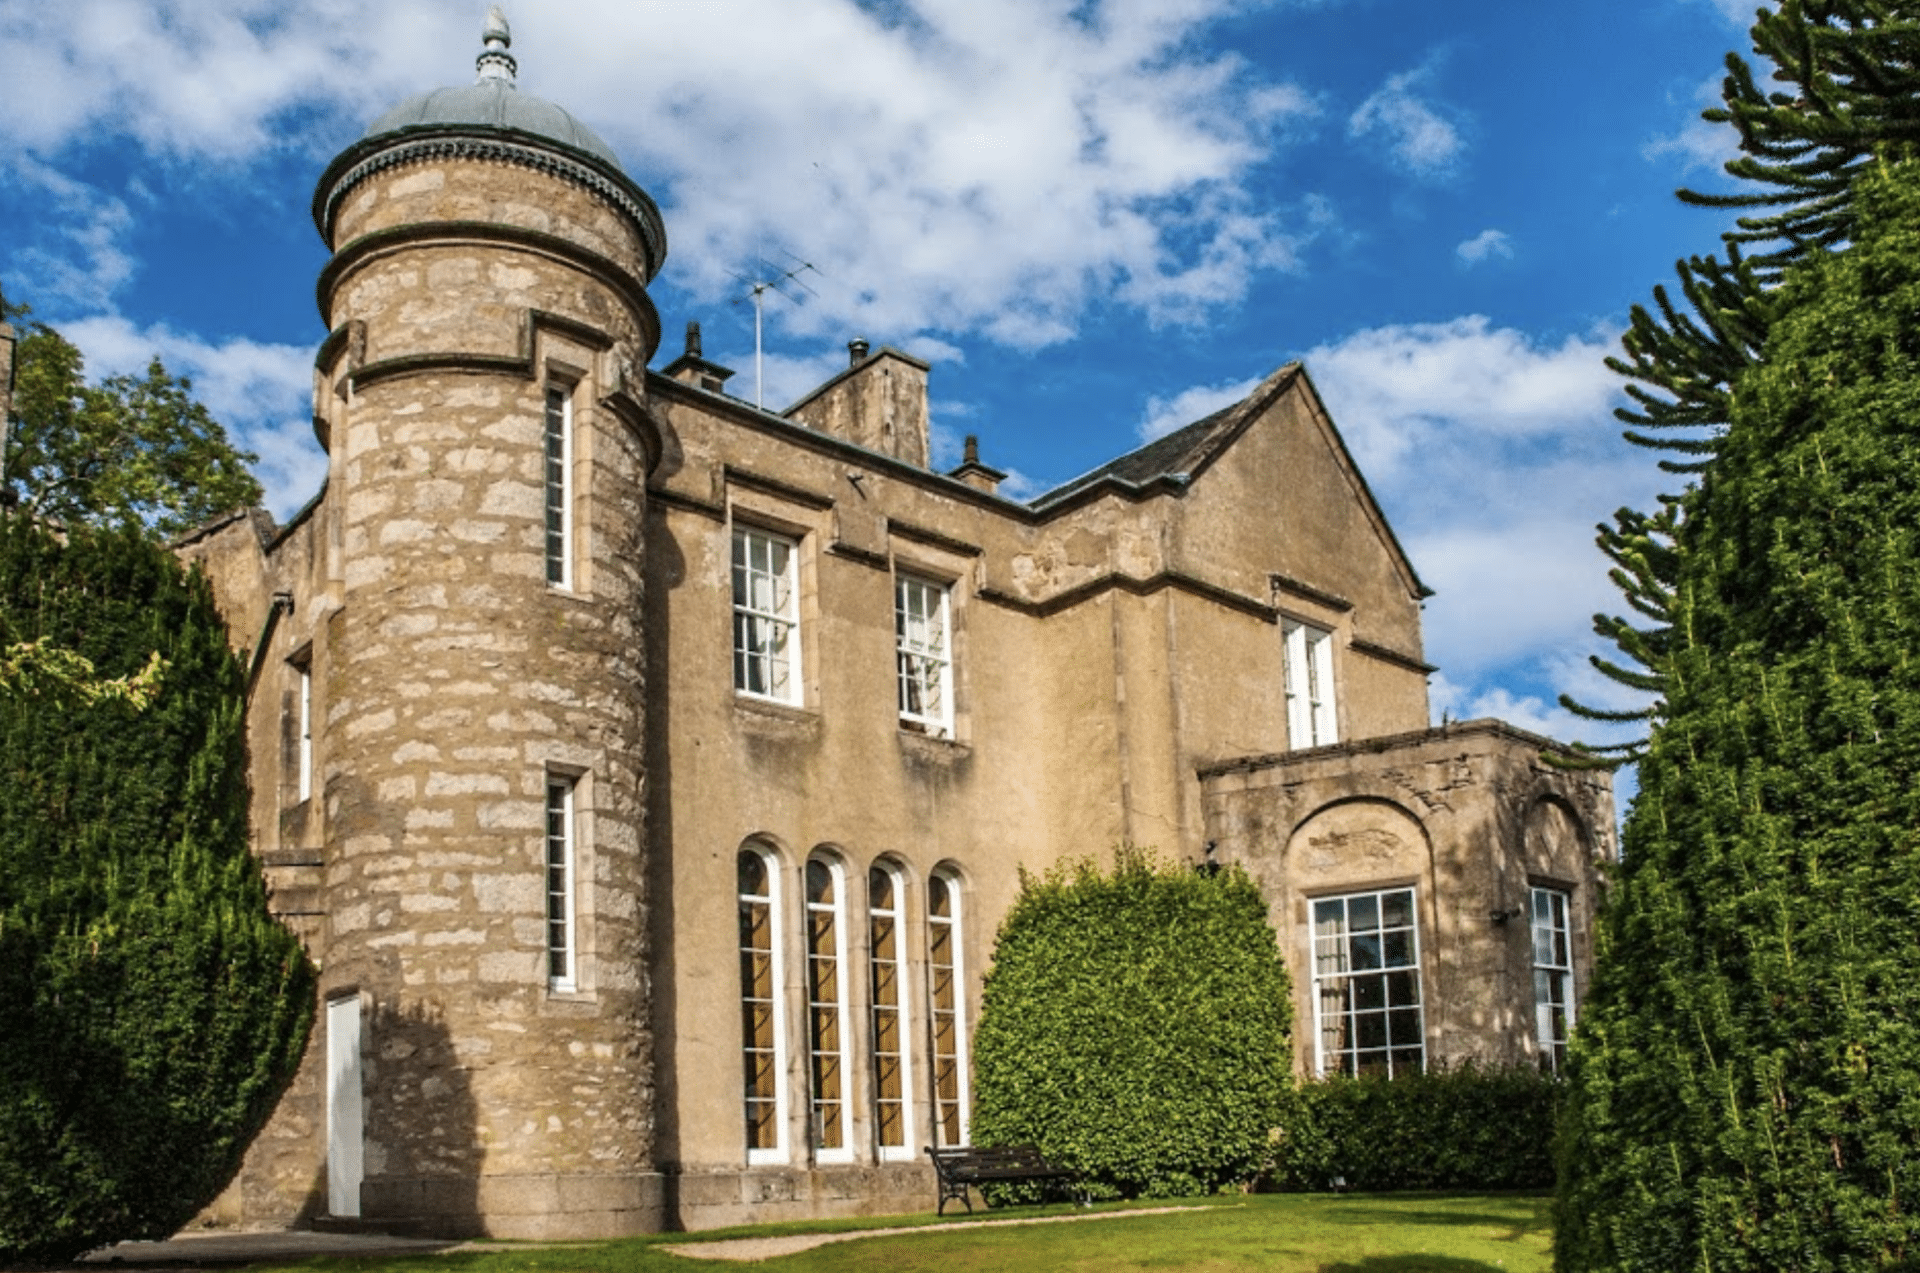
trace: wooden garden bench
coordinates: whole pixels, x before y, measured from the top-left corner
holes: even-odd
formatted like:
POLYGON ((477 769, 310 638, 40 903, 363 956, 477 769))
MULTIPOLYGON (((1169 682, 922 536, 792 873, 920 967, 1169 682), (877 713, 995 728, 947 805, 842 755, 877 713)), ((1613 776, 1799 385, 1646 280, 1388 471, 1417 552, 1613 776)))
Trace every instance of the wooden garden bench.
POLYGON ((1048 1162, 1034 1144, 990 1147, 980 1146, 937 1148, 928 1147, 926 1151, 933 1161, 939 1184, 938 1214, 943 1214, 946 1203, 955 1199, 965 1202, 970 1214, 972 1210, 969 1187, 998 1182, 1039 1181, 1065 1181, 1074 1179, 1077 1174, 1048 1162))

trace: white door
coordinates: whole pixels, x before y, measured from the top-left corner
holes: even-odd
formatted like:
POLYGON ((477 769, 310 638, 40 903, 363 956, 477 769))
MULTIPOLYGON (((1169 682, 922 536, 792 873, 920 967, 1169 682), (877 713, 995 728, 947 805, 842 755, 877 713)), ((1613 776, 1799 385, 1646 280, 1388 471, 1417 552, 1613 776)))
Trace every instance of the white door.
POLYGON ((360 1191, 363 1175, 362 1009, 358 994, 327 1003, 327 1105, 329 1214, 356 1218, 361 1214, 360 1191))

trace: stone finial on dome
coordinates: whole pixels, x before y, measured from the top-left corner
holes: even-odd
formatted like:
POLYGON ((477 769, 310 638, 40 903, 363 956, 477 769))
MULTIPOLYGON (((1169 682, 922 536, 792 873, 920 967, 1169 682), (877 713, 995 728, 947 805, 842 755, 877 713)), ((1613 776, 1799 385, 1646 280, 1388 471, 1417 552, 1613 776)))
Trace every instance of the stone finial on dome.
POLYGON ((514 88, 517 74, 517 62, 507 50, 511 43, 510 28, 503 9, 497 4, 489 7, 483 31, 483 50, 476 59, 477 76, 476 83, 499 82, 514 88))

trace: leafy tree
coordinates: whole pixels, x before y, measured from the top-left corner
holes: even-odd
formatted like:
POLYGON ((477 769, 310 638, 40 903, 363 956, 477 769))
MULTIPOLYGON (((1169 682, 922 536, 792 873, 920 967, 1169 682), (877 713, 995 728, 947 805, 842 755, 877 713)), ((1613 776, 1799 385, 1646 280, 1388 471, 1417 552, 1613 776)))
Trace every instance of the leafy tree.
POLYGON ((1199 1194, 1253 1176, 1262 1165, 1290 1083, 1291 998, 1287 976, 1259 889, 1238 869, 1209 876, 1178 866, 1160 868, 1141 851, 1122 849, 1109 876, 1085 861, 1038 878, 1028 877, 999 931, 974 1046, 977 1100, 973 1137, 982 1144, 1038 1144, 1050 1159, 1078 1171, 1096 1194, 1133 1197, 1199 1194))
POLYGON ((1920 985, 1911 964, 1920 939, 1920 453, 1920 162, 1874 164, 1854 178, 1845 251, 1815 251, 1785 269, 1763 360, 1740 376, 1716 453, 1676 530, 1665 711, 1640 766, 1641 792, 1625 825, 1623 868, 1601 921, 1595 979, 1574 1046, 1561 1132, 1556 1265, 1560 1272, 1705 1269, 1775 1273, 1914 1268, 1920 1253, 1920 985))
POLYGON ((313 972, 296 939, 268 915, 264 883, 248 847, 242 675, 206 582, 136 530, 71 529, 58 538, 17 512, 0 519, 0 660, 17 670, 0 687, 0 1263, 63 1260, 116 1239, 163 1237, 185 1223, 223 1188, 296 1067, 312 1013, 313 972))
MULTIPOLYGON (((118 375, 89 386, 80 351, 50 326, 28 322, 16 348, 15 383, 0 471, 28 513, 68 525, 139 524, 162 538, 182 533, 226 511, 259 503, 263 490, 247 468, 258 456, 235 448, 218 422, 191 395, 191 379, 170 375, 157 357, 151 361, 144 377, 118 375)), ((27 318, 29 307, 9 305, 0 297, 0 319, 27 318)))
MULTIPOLYGON (((1855 218, 1851 180, 1875 158, 1907 155, 1920 135, 1920 7, 1911 0, 1784 0, 1757 16, 1750 39, 1776 88, 1764 88, 1747 60, 1730 52, 1720 105, 1703 116, 1737 129, 1741 153, 1726 166, 1746 187, 1724 195, 1679 190, 1681 200, 1707 207, 1757 210, 1725 235, 1728 256, 1694 256, 1678 263, 1679 298, 1656 286, 1652 308, 1635 306, 1623 342, 1625 357, 1608 359, 1609 367, 1628 378, 1632 405, 1616 411, 1630 442, 1681 457, 1661 461, 1661 469, 1691 477, 1709 466, 1727 425, 1734 381, 1757 360, 1777 307, 1768 290, 1781 271, 1810 252, 1849 243, 1855 218), (1743 243, 1764 249, 1755 257, 1742 256, 1743 243)), ((1598 544, 1613 563, 1611 575, 1636 617, 1596 615, 1595 632, 1613 643, 1619 658, 1593 658, 1594 667, 1619 684, 1656 696, 1644 710, 1608 713, 1562 695, 1561 704, 1580 716, 1603 721, 1657 721, 1663 713, 1666 653, 1671 645, 1669 603, 1677 568, 1674 533, 1691 496, 1684 491, 1663 496, 1654 512, 1623 509, 1599 529, 1598 544)), ((1624 743, 1587 749, 1610 766, 1639 759, 1645 736, 1624 743)))

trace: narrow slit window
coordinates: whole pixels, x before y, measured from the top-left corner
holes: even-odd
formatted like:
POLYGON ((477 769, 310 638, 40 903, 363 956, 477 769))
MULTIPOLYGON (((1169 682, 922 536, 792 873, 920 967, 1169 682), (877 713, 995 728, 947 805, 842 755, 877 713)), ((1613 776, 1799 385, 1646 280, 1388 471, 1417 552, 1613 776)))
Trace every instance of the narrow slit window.
POLYGON ((303 663, 296 665, 297 687, 297 801, 304 802, 311 799, 313 772, 312 717, 312 683, 311 664, 303 663))
POLYGON ((902 953, 903 891, 898 873, 887 865, 877 865, 869 871, 871 1022, 875 1143, 881 1160, 912 1157, 912 1121, 908 1090, 910 1059, 908 1020, 910 1014, 902 953))
POLYGON ((569 549, 572 529, 572 408, 569 393, 554 386, 546 392, 544 439, 545 506, 545 566, 547 583, 558 588, 570 588, 572 584, 572 563, 569 549))
POLYGON ((745 1140, 749 1163, 780 1161, 783 1156, 784 1099, 780 1078, 785 1069, 779 996, 780 974, 777 911, 777 875, 770 857, 757 849, 742 849, 737 860, 743 1042, 745 1140))
POLYGON ((1424 1067, 1424 1033, 1415 893, 1411 888, 1316 899, 1312 904, 1316 1070, 1320 1075, 1374 1073, 1390 1076, 1420 1072, 1424 1067))
POLYGON ((957 881, 942 873, 931 877, 928 884, 929 996, 934 1125, 936 1143, 943 1147, 968 1144, 969 1126, 966 1025, 961 933, 961 899, 957 881))
POLYGON ((743 527, 734 528, 732 550, 734 686, 744 695, 792 704, 800 701, 797 571, 797 545, 790 539, 743 527))
POLYGON ((1575 1015, 1569 929, 1569 894, 1561 890, 1537 887, 1531 889, 1531 927, 1533 972, 1536 1012, 1536 1041, 1541 1067, 1557 1073, 1565 1063, 1569 1038, 1575 1015))
POLYGON ((555 992, 572 992, 577 988, 576 909, 575 783, 570 779, 550 778, 547 785, 546 814, 546 916, 548 987, 555 992))
POLYGON ((805 867, 810 1111, 813 1145, 817 1161, 848 1161, 851 1156, 846 1123, 847 1104, 845 1054, 847 1036, 843 906, 838 868, 815 857, 805 867))
POLYGON ((909 576, 896 576, 896 625, 900 720, 905 727, 941 738, 952 733, 952 669, 948 587, 909 576))

